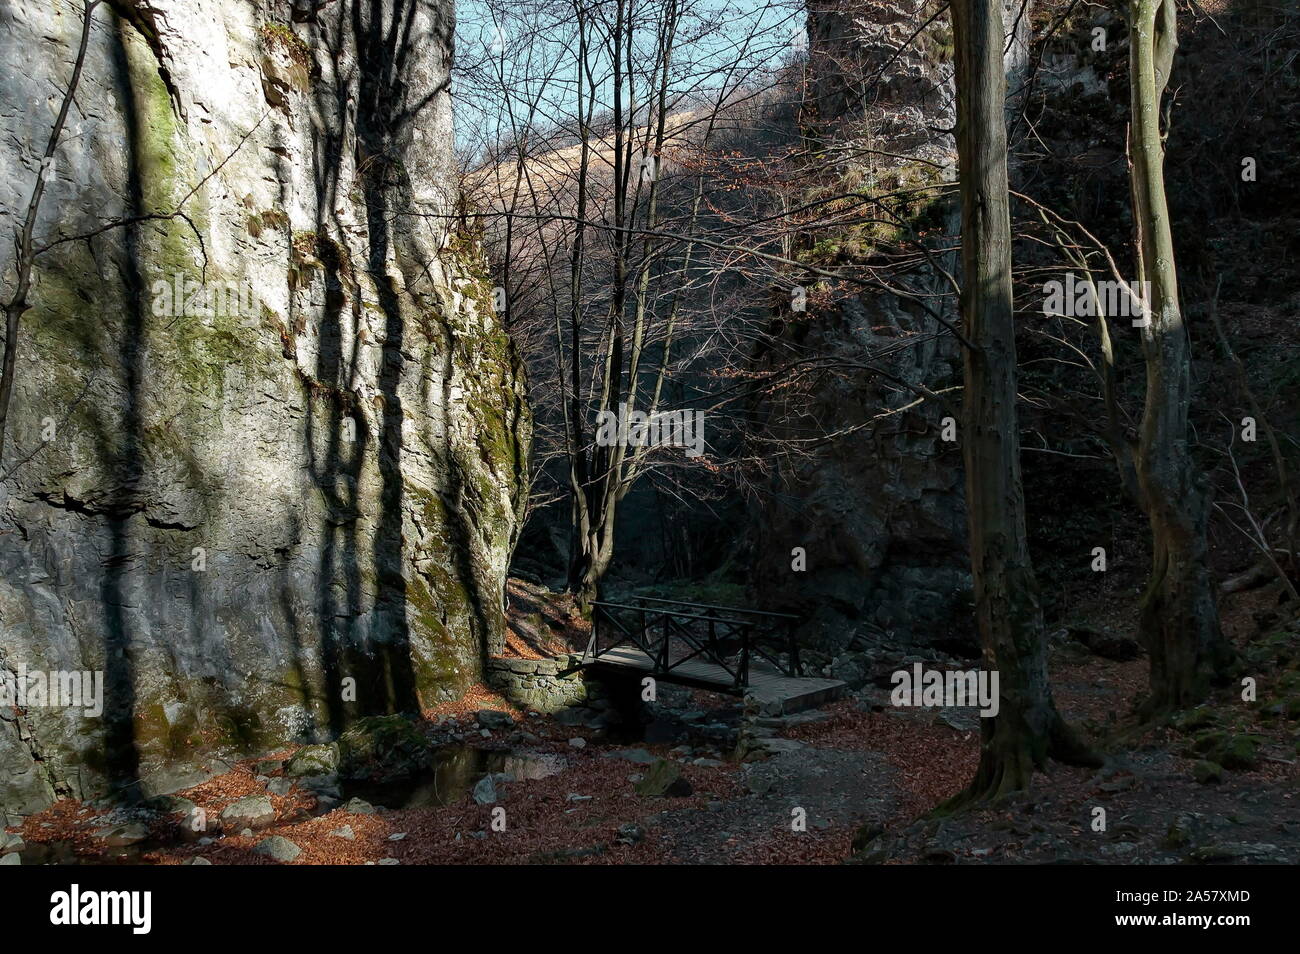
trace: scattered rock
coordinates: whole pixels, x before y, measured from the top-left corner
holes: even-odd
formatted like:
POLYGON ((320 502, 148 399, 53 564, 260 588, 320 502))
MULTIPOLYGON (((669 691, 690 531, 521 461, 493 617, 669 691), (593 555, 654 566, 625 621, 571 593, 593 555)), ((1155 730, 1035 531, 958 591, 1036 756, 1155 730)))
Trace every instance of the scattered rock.
POLYGON ((200 856, 194 856, 181 863, 182 865, 191 866, 211 866, 212 862, 205 858, 200 856))
POLYGON ((640 826, 634 823, 627 823, 621 825, 616 836, 615 841, 620 844, 631 845, 637 844, 645 838, 645 830, 640 826))
POLYGON ((497 710, 481 710, 476 713, 476 720, 484 729, 508 729, 513 727, 514 721, 510 714, 497 710))
POLYGON ((475 785, 472 794, 474 801, 479 805, 494 804, 498 799, 498 795, 492 775, 486 775, 475 785))
POLYGON ((860 827, 854 835, 851 846, 854 853, 859 853, 865 850, 869 844, 884 833, 885 829, 880 824, 870 823, 860 827))
POLYGON ((341 797, 341 792, 338 774, 329 773, 320 775, 306 776, 298 779, 299 786, 319 796, 328 796, 336 799, 341 797))
POLYGON ((580 737, 576 737, 568 739, 568 744, 575 749, 582 749, 586 747, 587 743, 585 739, 580 737))
POLYGON ((1195 848, 1187 856, 1189 860, 1204 863, 1217 863, 1230 862, 1242 859, 1249 859, 1265 863, 1285 863, 1286 859, 1277 845, 1258 843, 1254 844, 1242 843, 1216 843, 1195 848))
POLYGON ((164 795, 150 801, 150 807, 156 811, 165 814, 181 814, 190 815, 195 810, 196 806, 194 802, 188 799, 173 795, 164 795))
POLYGON ((1137 659, 1141 654, 1140 644, 1132 638, 1089 627, 1072 626, 1067 628, 1069 638, 1083 645, 1093 654, 1110 660, 1123 662, 1137 659))
POLYGON ((322 814, 328 813, 338 806, 339 799, 329 795, 321 794, 316 794, 316 800, 315 809, 317 813, 322 814))
POLYGON ((274 834, 262 840, 253 849, 254 853, 271 858, 277 861, 288 863, 297 859, 301 853, 301 848, 288 839, 274 834))
POLYGON ((944 707, 938 712, 933 724, 946 726, 960 732, 973 732, 979 730, 979 709, 967 707, 944 707))
POLYGON ((375 807, 361 798, 353 797, 343 804, 342 811, 352 814, 367 815, 373 815, 377 813, 375 807))
POLYGON ((284 796, 288 795, 293 786, 293 780, 286 777, 277 777, 269 780, 266 787, 269 793, 279 796, 284 796))
POLYGON ((1206 730, 1196 736, 1192 746, 1194 752, 1226 769, 1239 770, 1250 770, 1256 768, 1259 763, 1258 749, 1262 740, 1259 736, 1246 734, 1235 734, 1220 730, 1206 730))
POLYGON ((647 771, 642 780, 635 785, 635 790, 638 795, 645 797, 686 797, 692 794, 692 786, 681 774, 681 767, 676 763, 659 758, 647 771))
POLYGON ((346 840, 355 840, 355 833, 350 825, 344 825, 329 832, 331 836, 340 838, 346 840))
POLYGON ((1170 720, 1170 726, 1180 733, 1190 733, 1218 725, 1222 719, 1216 710, 1205 706, 1176 713, 1170 720))
POLYGON ((656 756, 641 747, 631 749, 617 749, 599 753, 603 758, 615 758, 639 764, 653 764, 656 760, 656 756))
POLYGON ((0 856, 0 865, 21 865, 22 863, 20 854, 15 853, 11 853, 0 856))
POLYGON ((387 857, 379 860, 376 864, 383 866, 400 865, 401 863, 399 859, 387 857))
POLYGON ((111 847, 127 847, 145 841, 149 836, 149 831, 147 826, 141 822, 131 822, 95 832, 97 836, 103 838, 106 844, 111 847))
POLYGON ((276 816, 275 808, 267 795, 250 795, 239 799, 224 809, 220 814, 220 819, 227 828, 263 828, 275 822, 276 816))
POLYGON ((1221 782, 1223 778, 1224 770, 1222 766, 1212 761, 1202 759, 1196 762, 1193 767, 1193 776, 1199 784, 1215 784, 1221 782))
POLYGON ((336 743, 305 746, 299 749, 284 766, 284 771, 288 776, 298 778, 334 774, 339 768, 339 749, 336 743))

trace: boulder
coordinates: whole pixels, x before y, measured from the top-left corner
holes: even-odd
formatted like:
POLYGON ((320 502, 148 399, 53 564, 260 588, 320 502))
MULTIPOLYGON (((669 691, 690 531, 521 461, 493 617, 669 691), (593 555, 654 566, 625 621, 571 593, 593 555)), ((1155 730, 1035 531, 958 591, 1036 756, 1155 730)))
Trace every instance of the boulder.
POLYGON ((102 838, 109 847, 126 847, 138 844, 146 840, 149 836, 149 828, 142 822, 130 822, 96 832, 97 836, 102 838))
POLYGON ((634 787, 637 794, 644 797, 686 797, 692 794, 693 790, 689 782, 682 775, 680 766, 675 762, 659 759, 648 768, 643 777, 634 787))
POLYGON ((249 795, 237 800, 221 811, 220 820, 226 829, 254 829, 263 828, 273 824, 276 819, 276 813, 270 798, 265 795, 249 795))
POLYGON ((302 747, 284 764, 284 770, 287 776, 294 777, 312 776, 333 773, 338 770, 339 760, 339 748, 337 744, 310 745, 302 747))
POLYGON ((274 834, 262 840, 253 849, 254 853, 285 863, 294 862, 300 855, 302 850, 298 845, 286 838, 274 834))

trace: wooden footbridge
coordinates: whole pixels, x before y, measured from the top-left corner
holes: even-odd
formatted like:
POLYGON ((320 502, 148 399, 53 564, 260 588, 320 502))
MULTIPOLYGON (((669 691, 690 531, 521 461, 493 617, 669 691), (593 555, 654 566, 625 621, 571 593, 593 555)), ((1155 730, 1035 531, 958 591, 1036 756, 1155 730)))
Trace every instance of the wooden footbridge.
POLYGON ((805 677, 794 632, 798 616, 726 606, 636 596, 629 602, 593 601, 591 636, 580 666, 644 673, 657 680, 753 698, 762 713, 772 715, 797 711, 837 698, 846 686, 842 681, 805 677))

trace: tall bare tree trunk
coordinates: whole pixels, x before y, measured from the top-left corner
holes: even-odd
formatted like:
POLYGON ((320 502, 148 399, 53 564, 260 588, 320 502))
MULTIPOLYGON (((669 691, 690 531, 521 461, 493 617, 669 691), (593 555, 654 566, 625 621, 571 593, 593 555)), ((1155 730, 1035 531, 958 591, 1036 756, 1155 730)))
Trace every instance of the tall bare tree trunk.
POLYGON ((1188 414, 1190 402, 1190 343, 1179 307, 1173 243, 1163 175, 1164 148, 1160 125, 1161 99, 1169 77, 1177 44, 1174 0, 1133 0, 1130 7, 1130 48, 1132 189, 1139 279, 1146 281, 1149 311, 1141 334, 1147 367, 1146 396, 1136 461, 1139 489, 1152 534, 1152 570, 1140 613, 1140 634, 1151 660, 1149 712, 1195 704, 1204 699, 1212 680, 1231 664, 1233 653, 1220 628, 1215 583, 1209 570, 1206 534, 1209 509, 1208 481, 1195 468, 1188 449, 1188 414))
POLYGON ((1049 756, 1075 762, 1089 759, 1056 710, 1049 687, 1041 607, 1026 537, 1016 402, 1017 376, 1012 285, 1005 105, 1004 34, 1001 0, 957 0, 951 5, 957 53, 957 122, 962 221, 962 310, 969 347, 964 355, 964 456, 971 555, 977 617, 986 669, 999 672, 1000 707, 996 717, 984 719, 980 762, 975 779, 961 800, 994 797, 1026 787, 1035 769, 1044 766, 1049 756))
POLYGON ((32 306, 29 297, 35 260, 38 253, 34 246, 35 229, 48 178, 52 173, 58 147, 82 74, 93 24, 92 17, 102 0, 83 0, 82 25, 78 51, 69 83, 48 140, 37 179, 33 187, 22 229, 14 240, 16 277, 13 295, 4 306, 5 347, 0 366, 0 460, 3 460, 3 448, 16 374, 16 365, 21 319, 32 306))

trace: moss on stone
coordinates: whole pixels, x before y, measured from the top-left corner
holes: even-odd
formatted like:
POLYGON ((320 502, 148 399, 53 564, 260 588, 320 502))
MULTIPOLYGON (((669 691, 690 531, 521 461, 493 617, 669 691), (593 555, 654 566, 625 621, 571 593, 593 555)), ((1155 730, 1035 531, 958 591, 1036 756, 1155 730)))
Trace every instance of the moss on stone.
POLYGON ((310 73, 313 63, 311 47, 288 26, 280 23, 268 22, 259 27, 259 36, 268 47, 281 50, 302 69, 310 73))

